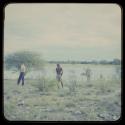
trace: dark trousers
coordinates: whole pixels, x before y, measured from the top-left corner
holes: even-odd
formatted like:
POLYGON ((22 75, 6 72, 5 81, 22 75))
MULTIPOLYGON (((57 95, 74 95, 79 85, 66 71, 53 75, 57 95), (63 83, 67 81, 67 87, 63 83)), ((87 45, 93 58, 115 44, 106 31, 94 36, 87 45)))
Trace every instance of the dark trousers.
POLYGON ((23 72, 21 72, 19 76, 17 84, 19 84, 22 79, 22 85, 24 85, 24 77, 25 73, 23 72))

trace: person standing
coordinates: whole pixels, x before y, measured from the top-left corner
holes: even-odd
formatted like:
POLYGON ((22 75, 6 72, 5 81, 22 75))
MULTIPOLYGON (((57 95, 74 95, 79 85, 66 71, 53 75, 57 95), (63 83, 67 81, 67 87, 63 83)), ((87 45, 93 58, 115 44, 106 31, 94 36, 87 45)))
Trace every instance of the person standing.
POLYGON ((21 64, 20 69, 20 73, 17 83, 19 86, 21 79, 22 81, 22 87, 24 84, 24 78, 26 70, 26 68, 24 64, 21 64))
POLYGON ((91 77, 91 70, 92 69, 88 68, 87 67, 86 72, 87 81, 90 81, 91 77))
MULTIPOLYGON (((59 65, 61 64, 57 64, 56 71, 56 78, 59 84, 59 82, 60 82, 62 86, 63 89, 63 84, 62 80, 63 70, 61 66, 59 65)), ((59 89, 59 86, 58 87, 59 89)))

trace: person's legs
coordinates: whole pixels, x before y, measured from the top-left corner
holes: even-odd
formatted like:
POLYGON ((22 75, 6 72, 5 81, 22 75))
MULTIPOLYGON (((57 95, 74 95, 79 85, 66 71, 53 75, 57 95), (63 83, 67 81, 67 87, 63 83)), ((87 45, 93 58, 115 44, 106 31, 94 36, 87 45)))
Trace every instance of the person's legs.
POLYGON ((59 81, 60 83, 59 75, 56 76, 57 81, 57 85, 59 89, 59 81))
POLYGON ((61 81, 62 89, 63 87, 63 83, 61 78, 60 83, 61 81))
POLYGON ((58 74, 56 77, 58 82, 57 85, 59 89, 60 82, 63 89, 63 83, 61 77, 62 76, 58 74))
POLYGON ((19 85, 22 75, 21 73, 20 73, 17 83, 19 85))
POLYGON ((24 73, 22 73, 22 85, 24 85, 24 73))
POLYGON ((59 88, 59 80, 57 83, 57 87, 59 88))
POLYGON ((63 89, 63 84, 62 79, 60 74, 59 80, 61 83, 63 89))
POLYGON ((58 73, 56 77, 57 81, 57 85, 59 89, 60 87, 59 88, 60 85, 60 75, 58 73))

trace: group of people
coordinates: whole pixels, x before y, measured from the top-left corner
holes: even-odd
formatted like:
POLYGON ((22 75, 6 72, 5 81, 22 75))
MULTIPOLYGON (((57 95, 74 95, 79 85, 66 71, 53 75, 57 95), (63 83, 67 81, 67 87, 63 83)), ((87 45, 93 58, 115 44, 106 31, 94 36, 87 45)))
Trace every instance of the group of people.
MULTIPOLYGON (((61 68, 60 64, 57 64, 56 71, 56 78, 58 82, 57 85, 59 89, 59 87, 60 82, 63 89, 63 83, 62 79, 63 71, 62 66, 61 68)), ((26 66, 23 64, 21 64, 20 69, 20 73, 17 83, 19 86, 20 82, 21 81, 22 81, 22 85, 24 85, 24 79, 26 72, 26 66)), ((87 81, 90 81, 91 71, 89 68, 85 70, 87 71, 86 72, 81 74, 83 77, 85 75, 87 77, 87 81)))
MULTIPOLYGON (((63 84, 62 80, 63 70, 61 66, 59 65, 61 64, 57 64, 56 71, 56 78, 58 82, 57 86, 58 86, 59 89, 59 84, 60 82, 63 89, 63 84)), ((22 80, 22 85, 24 85, 24 79, 26 72, 26 66, 23 64, 21 64, 20 69, 20 74, 17 82, 18 86, 22 80)))

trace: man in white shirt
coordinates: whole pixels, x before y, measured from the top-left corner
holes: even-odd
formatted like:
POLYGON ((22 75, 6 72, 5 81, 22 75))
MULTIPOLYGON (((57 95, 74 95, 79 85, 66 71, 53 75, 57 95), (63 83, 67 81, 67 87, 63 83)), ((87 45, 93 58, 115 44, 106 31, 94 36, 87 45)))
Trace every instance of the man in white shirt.
POLYGON ((21 64, 20 71, 20 73, 17 84, 19 85, 19 84, 22 79, 22 85, 24 85, 24 78, 26 70, 26 68, 24 64, 21 64))

